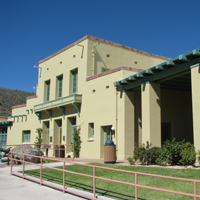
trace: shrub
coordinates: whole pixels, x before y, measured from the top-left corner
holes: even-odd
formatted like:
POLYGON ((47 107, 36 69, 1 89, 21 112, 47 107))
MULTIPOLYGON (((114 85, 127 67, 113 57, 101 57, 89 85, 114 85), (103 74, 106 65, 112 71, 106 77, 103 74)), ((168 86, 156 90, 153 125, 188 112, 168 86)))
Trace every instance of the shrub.
POLYGON ((73 137, 74 151, 74 156, 75 158, 79 158, 81 146, 82 140, 81 142, 80 133, 80 129, 79 128, 75 128, 74 131, 73 137))
POLYGON ((189 142, 185 142, 187 143, 182 144, 182 149, 180 154, 181 158, 179 161, 180 164, 183 165, 194 165, 196 161, 196 154, 194 145, 189 142))
POLYGON ((150 148, 151 144, 147 141, 147 145, 145 146, 144 144, 139 146, 140 147, 135 147, 133 159, 134 157, 135 161, 139 160, 141 163, 142 164, 156 164, 156 161, 160 155, 161 150, 162 149, 158 147, 154 147, 150 148))
POLYGON ((179 160, 181 159, 180 153, 181 151, 182 143, 185 141, 180 142, 176 142, 174 137, 174 139, 172 141, 168 140, 164 142, 164 144, 162 148, 161 154, 158 159, 157 162, 159 164, 163 165, 168 164, 175 165, 179 164, 179 160))
POLYGON ((42 147, 41 146, 42 140, 43 142, 42 137, 42 130, 43 132, 42 128, 37 128, 36 131, 37 134, 38 132, 38 137, 37 135, 36 139, 34 143, 37 145, 34 145, 38 148, 42 147))
POLYGON ((130 157, 127 159, 130 165, 134 165, 135 163, 134 159, 131 157, 130 157))
POLYGON ((161 148, 159 147, 153 147, 151 148, 150 148, 146 150, 147 154, 147 164, 157 164, 156 160, 157 160, 161 153, 161 148))
POLYGON ((188 141, 186 144, 184 140, 180 142, 176 142, 174 137, 174 139, 172 141, 166 140, 168 141, 165 141, 161 151, 161 153, 157 160, 156 161, 158 164, 163 165, 169 164, 172 165, 192 165, 195 163, 196 159, 196 155, 194 145, 190 144, 188 141))
POLYGON ((136 162, 138 160, 142 163, 140 164, 145 164, 147 161, 147 157, 145 156, 147 156, 146 152, 146 148, 144 144, 142 145, 138 146, 140 147, 135 147, 134 152, 133 158, 134 158, 136 162))

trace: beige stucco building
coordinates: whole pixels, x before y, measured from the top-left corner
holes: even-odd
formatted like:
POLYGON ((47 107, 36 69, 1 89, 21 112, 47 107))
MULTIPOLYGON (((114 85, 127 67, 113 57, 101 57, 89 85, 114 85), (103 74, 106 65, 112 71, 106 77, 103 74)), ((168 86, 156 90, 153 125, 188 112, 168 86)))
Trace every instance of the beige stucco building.
MULTIPOLYGON (((39 62, 37 91, 35 96, 27 98, 27 104, 13 107, 12 112, 13 123, 7 134, 7 144, 17 144, 24 143, 33 144, 37 135, 36 128, 43 128, 43 142, 50 144, 70 144, 73 140, 73 131, 76 126, 80 127, 80 135, 82 140, 80 157, 85 158, 103 158, 103 145, 107 139, 112 139, 116 145, 117 155, 117 159, 121 160, 126 159, 133 154, 134 146, 147 141, 151 142, 153 146, 160 146, 164 140, 175 137, 179 140, 185 139, 194 143, 197 149, 200 149, 200 145, 198 145, 199 138, 200 126, 198 122, 200 118, 199 103, 200 95, 198 91, 198 86, 200 81, 199 74, 199 69, 200 53, 198 49, 171 60, 167 58, 147 53, 111 42, 90 36, 85 36, 83 38, 39 62), (112 126, 115 131, 110 131, 112 126)), ((55 154, 52 150, 51 154, 55 154)))

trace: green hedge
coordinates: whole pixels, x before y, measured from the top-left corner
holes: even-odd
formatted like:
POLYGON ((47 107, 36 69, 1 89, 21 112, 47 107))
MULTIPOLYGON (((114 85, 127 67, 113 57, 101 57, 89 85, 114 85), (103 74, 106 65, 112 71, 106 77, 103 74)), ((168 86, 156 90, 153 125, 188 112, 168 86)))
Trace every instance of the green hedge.
POLYGON ((168 141, 165 141, 162 147, 163 148, 157 147, 151 147, 151 143, 147 142, 146 147, 144 144, 139 146, 140 147, 135 147, 134 151, 133 156, 132 158, 128 158, 129 164, 133 164, 138 160, 143 164, 152 164, 167 165, 165 164, 174 165, 194 165, 196 161, 196 154, 195 150, 194 145, 189 142, 185 142, 184 140, 180 142, 176 142, 176 141, 175 137, 172 141, 166 140, 168 141))

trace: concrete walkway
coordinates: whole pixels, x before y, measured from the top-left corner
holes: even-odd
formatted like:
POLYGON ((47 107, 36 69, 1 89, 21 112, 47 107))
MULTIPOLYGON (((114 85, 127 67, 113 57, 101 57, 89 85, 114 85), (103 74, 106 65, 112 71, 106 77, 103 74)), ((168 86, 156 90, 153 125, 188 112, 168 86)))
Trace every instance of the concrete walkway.
MULTIPOLYGON (((5 165, 5 166, 0 165, 0 200, 65 200, 67 199, 72 200, 76 200, 85 199, 80 197, 79 197, 66 193, 62 193, 62 191, 59 191, 45 186, 41 186, 37 183, 26 180, 24 180, 21 178, 11 175, 10 174, 10 167, 5 165)), ((19 165, 13 167, 13 171, 19 171, 23 168, 21 167, 23 166, 19 165)), ((33 168, 33 165, 29 167, 33 168)), ((52 164, 54 163, 49 163, 52 164)), ((58 165, 60 164, 55 164, 58 165)))
MULTIPOLYGON (((10 166, 4 165, 0 165, 0 200, 33 200, 37 199, 38 200, 62 200, 67 199, 72 200, 76 200, 85 199, 80 197, 66 193, 63 193, 63 192, 43 185, 41 186, 37 183, 29 181, 30 180, 20 178, 13 175, 10 175, 10 166)), ((103 159, 75 159, 74 162, 81 163, 103 163, 103 159)), ((54 167, 61 166, 63 165, 63 162, 57 162, 55 163, 49 163, 44 165, 46 165, 54 167)), ((22 171, 22 165, 14 165, 12 171, 15 172, 22 171)), ((31 165, 27 164, 25 167, 26 170, 33 169, 39 169, 39 166, 31 165)), ((119 161, 115 164, 128 164, 127 161, 119 161)), ((105 200, 110 199, 102 196, 98 196, 98 199, 105 200)), ((80 191, 80 193, 90 196, 93 195, 86 192, 80 191)), ((58 158, 62 161, 64 160, 67 161, 71 161, 71 159, 62 158, 58 158)), ((68 165, 72 165, 69 162, 68 165)))

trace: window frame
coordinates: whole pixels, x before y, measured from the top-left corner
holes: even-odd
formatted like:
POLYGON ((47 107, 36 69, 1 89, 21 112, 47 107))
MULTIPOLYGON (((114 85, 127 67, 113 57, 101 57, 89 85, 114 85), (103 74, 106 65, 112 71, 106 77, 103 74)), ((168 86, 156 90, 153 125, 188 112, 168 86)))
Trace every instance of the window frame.
POLYGON ((56 91, 57 95, 57 98, 62 98, 63 94, 63 74, 58 76, 57 77, 57 93, 56 91))
POLYGON ((89 123, 89 127, 88 134, 89 138, 94 138, 94 123, 89 123))
POLYGON ((76 94, 78 90, 78 68, 77 68, 73 70, 71 70, 71 85, 70 83, 71 87, 71 94, 76 94))
POLYGON ((31 135, 31 131, 29 130, 25 130, 23 131, 22 142, 25 143, 30 143, 31 135))
POLYGON ((50 100, 50 80, 46 80, 48 81, 45 81, 45 102, 51 101, 50 100))

